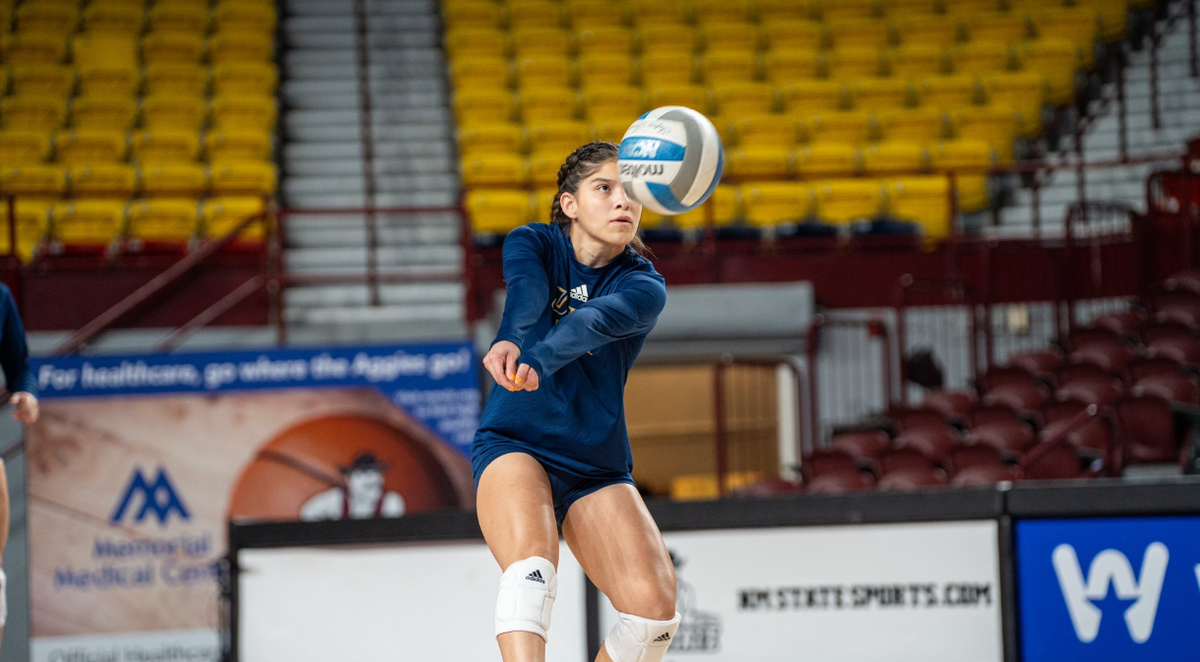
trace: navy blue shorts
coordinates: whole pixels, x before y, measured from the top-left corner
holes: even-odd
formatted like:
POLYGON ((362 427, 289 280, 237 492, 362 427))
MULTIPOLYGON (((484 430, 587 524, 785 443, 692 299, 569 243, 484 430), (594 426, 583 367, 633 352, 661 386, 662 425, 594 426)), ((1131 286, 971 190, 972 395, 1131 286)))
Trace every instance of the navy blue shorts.
POLYGON ((560 530, 569 508, 578 500, 604 487, 617 484, 625 484, 636 485, 630 473, 618 474, 602 477, 582 476, 545 460, 530 449, 522 445, 491 442, 485 445, 472 444, 472 466, 476 491, 478 492, 480 478, 488 465, 497 458, 505 454, 516 452, 524 453, 536 459, 545 471, 550 484, 557 523, 560 530))

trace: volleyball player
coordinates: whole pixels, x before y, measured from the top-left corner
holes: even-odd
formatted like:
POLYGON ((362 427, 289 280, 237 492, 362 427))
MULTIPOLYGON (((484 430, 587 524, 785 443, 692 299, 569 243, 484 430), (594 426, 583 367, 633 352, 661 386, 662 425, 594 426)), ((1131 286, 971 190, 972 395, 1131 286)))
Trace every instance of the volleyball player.
POLYGON ((503 571, 496 608, 496 634, 504 662, 542 662, 557 585, 559 530, 587 575, 618 610, 618 620, 595 659, 600 662, 660 662, 678 627, 675 572, 662 537, 632 481, 632 459, 624 417, 624 386, 627 375, 665 303, 665 281, 638 251, 642 246, 637 234, 641 205, 626 195, 619 178, 616 144, 596 142, 577 148, 560 168, 550 224, 531 224, 513 230, 505 240, 503 261, 508 296, 498 335, 482 363, 497 383, 486 404, 472 450, 479 522, 486 541, 503 571))

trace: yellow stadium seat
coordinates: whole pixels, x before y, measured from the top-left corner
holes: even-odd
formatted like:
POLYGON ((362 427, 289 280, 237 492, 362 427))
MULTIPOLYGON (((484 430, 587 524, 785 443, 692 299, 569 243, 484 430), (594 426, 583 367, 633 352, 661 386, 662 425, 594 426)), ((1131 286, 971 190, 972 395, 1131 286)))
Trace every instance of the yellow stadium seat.
POLYGON ((719 21, 700 25, 698 31, 705 50, 710 51, 740 51, 753 52, 758 50, 760 42, 760 33, 757 24, 746 22, 738 22, 719 21))
POLYGON ((752 225, 759 227, 772 227, 784 224, 800 224, 810 215, 812 206, 812 193, 810 185, 794 182, 755 182, 742 186, 745 209, 745 219, 752 225))
POLYGON ((498 153, 519 154, 524 152, 526 148, 525 134, 522 126, 507 122, 473 124, 460 128, 458 132, 458 145, 459 153, 465 156, 477 153, 498 153))
POLYGON ((987 207, 989 200, 987 188, 987 172, 996 165, 995 150, 984 140, 955 140, 939 143, 930 150, 930 163, 933 170, 942 173, 953 173, 958 208, 964 212, 978 211, 987 207))
MULTIPOLYGON (((15 253, 24 264, 32 260, 49 229, 50 212, 52 205, 48 201, 40 200, 21 199, 15 202, 16 230, 16 238, 17 244, 15 253)), ((9 234, 6 227, 0 224, 0 254, 8 254, 10 250, 9 234)), ((6 204, 0 211, 0 218, 7 218, 8 208, 6 204)))
POLYGON ((252 31, 264 34, 273 34, 277 21, 277 14, 274 4, 232 1, 218 2, 212 12, 212 18, 216 31, 252 31))
POLYGON ((579 58, 576 72, 579 84, 581 88, 596 87, 627 86, 633 84, 637 80, 635 59, 625 55, 599 54, 591 54, 579 58))
POLYGON ((765 26, 781 21, 810 20, 819 18, 819 4, 817 0, 757 0, 757 11, 760 22, 765 26))
POLYGON ((133 97, 139 88, 141 80, 141 74, 139 69, 136 65, 104 64, 84 64, 79 67, 79 89, 81 95, 118 95, 133 97))
POLYGON ((1051 105, 1060 106, 1071 102, 1075 98, 1076 74, 1078 67, 1078 49, 1072 42, 1060 39, 1037 39, 1025 43, 1018 54, 1023 70, 1038 74, 1045 80, 1047 87, 1047 100, 1051 105))
POLYGON ((519 87, 534 86, 557 86, 561 87, 570 86, 573 82, 571 62, 560 57, 540 55, 520 58, 515 61, 515 79, 519 87))
POLYGON ((565 5, 565 14, 567 19, 577 31, 594 27, 607 28, 615 25, 624 26, 628 23, 627 9, 625 5, 611 2, 607 0, 566 0, 565 5))
POLYGON ((199 196, 207 190, 207 173, 203 165, 192 162, 153 162, 140 166, 141 191, 144 196, 161 197, 199 196))
POLYGON ((199 65, 182 63, 156 63, 145 66, 145 92, 147 96, 156 95, 169 95, 193 97, 204 97, 208 87, 209 74, 207 69, 199 65))
POLYGON ((910 42, 886 53, 887 67, 893 77, 905 79, 916 79, 941 74, 947 70, 947 61, 945 52, 941 46, 910 42))
POLYGON ((875 133, 872 113, 864 111, 825 112, 808 118, 808 137, 811 142, 838 142, 850 144, 860 144, 871 140, 875 133))
POLYGON ((736 118, 744 115, 770 113, 776 109, 776 88, 768 83, 745 81, 741 82, 731 82, 715 85, 712 92, 716 113, 727 118, 736 118))
POLYGON ((493 27, 467 27, 447 31, 444 36, 443 45, 451 60, 455 60, 463 57, 482 57, 505 58, 509 55, 509 33, 493 27))
POLYGON ((25 95, 4 98, 0 103, 0 117, 3 121, 5 129, 17 129, 44 132, 52 131, 61 127, 65 122, 67 106, 62 98, 25 95))
POLYGON ((993 148, 1000 163, 1006 163, 1013 158, 1013 142, 1018 134, 1017 118, 1014 112, 1007 108, 984 106, 959 108, 950 113, 955 135, 960 139, 979 140, 986 142, 993 148))
POLYGON ((0 164, 6 166, 36 164, 47 160, 51 152, 51 144, 50 135, 46 130, 13 128, 0 131, 0 153, 4 153, 4 157, 0 164))
POLYGON ((201 224, 203 235, 211 239, 217 239, 229 233, 245 220, 256 217, 260 219, 253 222, 237 236, 240 241, 260 241, 264 238, 267 219, 262 216, 264 209, 264 200, 258 197, 238 196, 223 197, 211 198, 203 202, 201 224))
POLYGON ((129 205, 128 234, 130 238, 143 242, 164 243, 185 243, 196 235, 199 223, 199 217, 197 211, 198 204, 196 198, 152 198, 135 201, 129 205))
POLYGON ((944 14, 955 16, 960 16, 966 14, 980 12, 1000 11, 1005 8, 1006 0, 939 0, 944 14))
POLYGON ((277 182, 276 166, 271 162, 259 160, 229 160, 225 161, 213 161, 209 168, 209 184, 211 192, 216 195, 271 195, 275 193, 277 182))
POLYGON ((700 23, 721 22, 725 23, 742 22, 748 22, 752 20, 755 14, 755 8, 750 0, 691 0, 690 4, 692 17, 695 22, 700 23))
POLYGON ((148 13, 148 29, 152 32, 176 32, 203 35, 207 30, 209 23, 209 10, 202 5, 154 3, 148 13))
POLYGON ((137 191, 137 177, 135 169, 131 166, 123 164, 110 164, 95 163, 91 164, 73 166, 68 169, 69 191, 76 196, 107 196, 115 200, 128 198, 137 191))
POLYGON ((763 55, 762 60, 765 79, 776 85, 785 85, 802 80, 810 80, 818 77, 821 70, 821 60, 817 51, 811 50, 772 50, 763 55))
POLYGON ((879 217, 883 209, 884 191, 880 181, 872 179, 831 179, 813 182, 814 213, 819 220, 831 224, 844 224, 860 221, 870 221, 879 217))
POLYGON ((827 22, 827 31, 833 48, 851 47, 856 48, 871 48, 880 49, 889 47, 892 41, 891 30, 887 21, 881 19, 861 18, 851 18, 827 22))
POLYGON ((1018 114, 1018 134, 1028 139, 1038 137, 1042 127, 1041 118, 1042 108, 1048 92, 1046 82, 1038 73, 1026 72, 1006 72, 985 77, 982 83, 989 105, 1011 109, 1018 114))
POLYGON ((230 130, 206 132, 205 143, 207 159, 213 162, 221 161, 246 160, 269 161, 272 157, 271 137, 269 133, 260 131, 230 130))
POLYGON ((916 16, 931 15, 940 11, 940 3, 935 0, 883 0, 880 7, 883 15, 894 18, 916 16))
POLYGON ((1051 7, 1040 7, 1031 12, 1033 25, 1039 38, 1046 39, 1062 39, 1070 41, 1077 47, 1080 55, 1080 65, 1089 69, 1094 63, 1096 47, 1096 41, 1100 31, 1100 23, 1095 11, 1086 7, 1051 7))
POLYGON ((17 33, 39 33, 65 36, 74 33, 78 27, 80 15, 78 4, 73 3, 23 2, 16 8, 17 33))
POLYGON ((977 40, 960 45, 950 50, 949 55, 953 71, 960 74, 977 75, 1010 69, 1014 60, 1012 51, 1006 42, 982 41, 977 40))
POLYGON ((1127 0, 1074 0, 1074 6, 1091 10, 1097 16, 1100 27, 1100 35, 1105 42, 1111 43, 1119 40, 1125 35, 1128 19, 1128 12, 1130 4, 1127 0))
POLYGON ((592 132, 589 124, 580 121, 550 120, 526 124, 527 136, 531 151, 554 151, 561 152, 564 157, 580 146, 592 141, 592 132))
POLYGON ((143 6, 100 2, 93 2, 88 4, 83 13, 83 26, 85 31, 100 33, 112 33, 136 35, 140 33, 145 22, 145 14, 143 6))
POLYGON ((593 123, 614 122, 631 122, 647 109, 642 90, 628 85, 612 86, 597 86, 584 87, 581 93, 582 110, 585 117, 593 123))
POLYGON ((478 90, 482 88, 499 89, 504 89, 508 87, 512 78, 511 73, 512 65, 507 58, 495 56, 481 56, 465 55, 453 60, 450 67, 450 74, 455 86, 459 91, 470 90, 478 90))
POLYGON ((187 129, 199 130, 204 124, 207 112, 206 103, 202 97, 162 93, 146 96, 142 102, 142 122, 146 129, 168 129, 172 130, 187 129))
POLYGON ((945 48, 953 47, 961 38, 961 21, 956 17, 932 15, 911 15, 901 14, 896 18, 895 29, 901 43, 906 46, 923 46, 945 48))
POLYGON ((578 112, 578 93, 574 88, 562 86, 530 86, 520 90, 517 96, 518 112, 521 119, 526 122, 553 120, 567 120, 575 118, 578 112))
POLYGON ((664 85, 649 89, 647 93, 648 99, 647 105, 651 108, 656 108, 669 105, 677 105, 689 107, 703 113, 708 111, 708 90, 702 86, 683 83, 669 85, 664 85))
POLYGON ((558 195, 558 188, 556 184, 535 188, 531 200, 533 206, 530 216, 529 221, 534 222, 547 222, 550 217, 551 206, 558 195))
POLYGON ((934 108, 916 108, 912 109, 892 109, 876 114, 876 125, 882 140, 894 140, 937 141, 946 137, 946 122, 945 115, 941 110, 934 108))
POLYGON ((871 47, 863 47, 847 46, 825 52, 825 70, 828 77, 834 80, 851 80, 879 75, 883 69, 883 58, 879 49, 871 47))
POLYGON ((671 54, 690 54, 696 51, 699 45, 699 38, 692 26, 679 23, 661 23, 649 22, 640 26, 638 30, 638 45, 643 56, 660 53, 671 54))
POLYGON ((60 98, 69 96, 75 85, 75 73, 73 69, 59 65, 40 64, 13 66, 12 71, 12 95, 30 95, 60 98))
MULTIPOLYGON (((722 495, 716 475, 710 474, 687 474, 672 477, 669 488, 669 498, 673 501, 691 501, 714 500, 722 495)), ((761 480, 763 476, 761 472, 744 471, 742 472, 730 472, 725 475, 724 485, 724 494, 730 494, 761 480)))
POLYGON ((706 52, 699 57, 699 70, 702 80, 711 85, 717 85, 730 82, 744 82, 751 81, 757 78, 758 61, 755 53, 737 50, 728 51, 720 50, 711 50, 706 52))
POLYGON ((614 120, 594 122, 591 127, 596 140, 619 143, 628 129, 632 121, 631 119, 623 119, 621 120, 614 120))
POLYGON ((215 65, 212 69, 212 81, 213 93, 217 95, 230 94, 262 94, 269 95, 274 93, 278 83, 278 74, 274 64, 265 62, 241 62, 215 65))
POLYGON ((211 103, 210 119, 214 129, 250 129, 269 130, 274 127, 277 115, 276 101, 274 97, 263 95, 223 95, 214 97, 211 103))
POLYGON ((482 121, 486 122, 507 121, 512 119, 516 106, 515 95, 507 89, 472 89, 459 87, 455 92, 454 101, 454 107, 457 119, 460 125, 482 121))
POLYGON ((570 57, 572 53, 572 36, 570 32, 560 27, 533 26, 515 29, 511 32, 511 47, 514 57, 519 60, 527 57, 540 58, 557 58, 564 59, 570 57))
POLYGON ((201 62, 204 56, 205 44, 203 36, 199 33, 163 31, 159 30, 145 35, 141 41, 142 58, 148 67, 164 64, 197 64, 201 62))
POLYGON ((640 59, 639 68, 642 85, 650 93, 656 86, 687 84, 696 79, 695 74, 697 69, 696 58, 692 55, 683 51, 677 52, 659 52, 643 53, 640 59))
POLYGON ((510 231, 533 220, 534 212, 529 192, 501 189, 477 189, 466 192, 465 205, 472 230, 479 234, 506 234, 510 231))
POLYGON ((850 19, 864 19, 874 17, 878 12, 877 0, 821 0, 818 4, 821 15, 827 21, 834 21, 850 19))
POLYGON ((67 51, 67 40, 61 35, 42 33, 35 33, 29 34, 17 33, 4 42, 3 53, 4 62, 8 65, 60 64, 65 58, 67 51))
POLYGON ((851 101, 853 107, 864 110, 873 111, 896 108, 901 108, 909 105, 913 96, 910 84, 907 80, 896 78, 865 78, 855 82, 848 90, 851 101))
POLYGON ((737 144, 742 146, 771 145, 780 145, 791 147, 799 140, 799 125, 797 119, 791 115, 771 114, 759 114, 740 117, 735 122, 735 133, 737 137, 737 144))
POLYGON ((794 169, 793 147, 785 144, 767 145, 760 144, 741 146, 729 151, 726 163, 726 175, 741 181, 754 180, 770 180, 785 179, 793 175, 794 169))
POLYGON ((916 85, 917 97, 920 106, 938 109, 949 109, 972 105, 979 100, 981 93, 978 83, 974 77, 967 75, 947 75, 922 78, 916 85))
POLYGON ((107 163, 124 161, 128 152, 128 142, 125 130, 82 129, 59 131, 55 136, 56 161, 68 165, 91 163, 107 163))
POLYGON ((827 36, 823 25, 817 21, 799 19, 764 22, 761 27, 765 47, 770 51, 785 51, 816 50, 828 46, 827 36))
POLYGON ((72 123, 76 129, 114 129, 127 130, 133 126, 137 112, 137 106, 133 97, 95 95, 77 97, 72 104, 72 123))
POLYGON ((706 227, 711 223, 713 227, 722 227, 730 224, 741 215, 742 204, 740 187, 724 184, 719 184, 714 190, 708 201, 693 210, 674 216, 673 221, 676 227, 683 230, 691 230, 706 227))
POLYGON ((193 130, 171 129, 136 130, 131 137, 131 148, 133 160, 141 164, 169 162, 194 162, 199 154, 199 134, 193 130))
POLYGON ((494 153, 476 153, 462 159, 461 168, 461 182, 463 187, 468 189, 478 187, 525 187, 529 181, 529 174, 526 160, 518 154, 494 153))
POLYGON ((509 0, 507 7, 506 18, 509 28, 515 31, 522 28, 535 27, 559 27, 563 25, 562 4, 549 0, 509 0))
POLYGON ((659 0, 652 3, 640 3, 630 13, 631 20, 639 29, 645 26, 669 24, 682 24, 690 22, 690 17, 685 3, 681 0, 659 0))
POLYGON ((557 185, 557 174, 562 164, 573 150, 562 148, 538 149, 534 145, 526 162, 531 185, 536 188, 546 188, 557 185))
POLYGON ((811 143, 797 148, 795 158, 795 166, 798 176, 805 179, 814 179, 826 177, 847 177, 857 175, 860 169, 860 157, 858 149, 848 143, 811 143))
POLYGON ((780 93, 785 110, 792 115, 805 115, 815 112, 821 112, 840 109, 846 105, 847 93, 845 85, 839 81, 827 80, 806 80, 792 83, 782 87, 780 93))
POLYGON ((64 244, 78 246, 107 247, 122 236, 125 228, 126 216, 126 200, 86 199, 55 203, 53 207, 51 226, 53 236, 64 244))
POLYGON ((900 139, 874 143, 863 148, 861 154, 863 175, 875 177, 906 174, 916 174, 925 171, 928 166, 928 156, 922 143, 911 139, 900 139))
POLYGON ((1025 14, 1017 12, 981 11, 965 13, 961 18, 964 27, 965 33, 971 41, 1010 43, 1024 41, 1029 35, 1029 24, 1025 14))
POLYGON ((634 34, 628 28, 615 26, 589 27, 576 32, 575 37, 578 55, 582 59, 588 56, 624 56, 627 60, 634 50, 636 41, 634 34))
POLYGON ((86 32, 71 38, 71 47, 74 61, 79 68, 107 66, 134 67, 139 66, 138 53, 138 37, 134 34, 94 33, 86 32))
POLYGON ((214 65, 242 62, 256 62, 273 63, 274 53, 273 39, 270 33, 265 34, 257 32, 234 30, 222 30, 211 37, 209 41, 209 57, 214 65))
POLYGON ((464 28, 490 28, 494 29, 504 27, 503 5, 487 0, 480 0, 476 2, 446 3, 442 6, 444 24, 448 30, 456 30, 464 28))
POLYGON ((947 238, 952 229, 949 180, 944 176, 921 176, 900 178, 889 180, 886 185, 888 216, 898 220, 914 222, 921 226, 924 235, 935 240, 947 238))
MULTIPOLYGON (((14 195, 19 200, 25 198, 60 198, 66 193, 66 169, 57 165, 34 164, 6 165, 0 169, 0 185, 7 194, 14 195)), ((3 134, 0 134, 0 145, 3 145, 3 134)))

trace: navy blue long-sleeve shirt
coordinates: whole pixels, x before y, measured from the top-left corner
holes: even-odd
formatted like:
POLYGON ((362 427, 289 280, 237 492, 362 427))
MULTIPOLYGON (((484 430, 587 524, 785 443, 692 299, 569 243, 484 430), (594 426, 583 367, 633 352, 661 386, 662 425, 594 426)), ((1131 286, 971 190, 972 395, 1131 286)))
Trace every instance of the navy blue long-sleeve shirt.
POLYGON ((0 284, 0 367, 4 374, 8 392, 22 391, 36 394, 37 390, 35 382, 28 365, 28 353, 25 331, 12 294, 7 286, 0 284))
POLYGON ((509 340, 522 349, 519 361, 538 371, 539 390, 511 392, 494 385, 483 413, 475 444, 508 443, 522 447, 540 460, 584 476, 600 477, 632 471, 632 461, 624 415, 624 391, 627 375, 666 302, 665 282, 649 261, 629 249, 606 266, 592 269, 577 261, 568 235, 557 226, 535 223, 512 230, 504 244, 504 268, 507 296, 503 318, 495 342, 509 340))

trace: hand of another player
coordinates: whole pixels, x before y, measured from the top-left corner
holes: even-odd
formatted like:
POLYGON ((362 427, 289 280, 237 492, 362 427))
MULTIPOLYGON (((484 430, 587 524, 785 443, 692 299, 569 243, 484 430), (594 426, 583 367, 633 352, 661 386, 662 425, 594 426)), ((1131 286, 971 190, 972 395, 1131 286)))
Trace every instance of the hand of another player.
POLYGON ((15 406, 13 417, 22 424, 26 425, 30 425, 36 422, 39 416, 39 406, 37 398, 32 394, 28 392, 17 392, 12 394, 9 402, 15 406))
POLYGON ((528 391, 534 391, 538 389, 539 385, 539 377, 536 371, 530 365, 522 363, 517 370, 515 382, 518 388, 528 391))
POLYGON ((520 348, 514 343, 510 341, 499 341, 493 345, 483 359, 483 364, 498 385, 510 391, 520 390, 519 386, 514 382, 517 372, 517 361, 521 353, 520 348))

